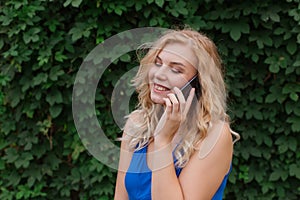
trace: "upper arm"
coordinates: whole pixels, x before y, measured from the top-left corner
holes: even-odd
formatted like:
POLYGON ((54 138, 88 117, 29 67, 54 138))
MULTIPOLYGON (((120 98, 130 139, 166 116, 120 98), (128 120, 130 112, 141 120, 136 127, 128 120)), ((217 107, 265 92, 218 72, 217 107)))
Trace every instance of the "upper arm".
POLYGON ((119 171, 118 170, 117 177, 115 191, 114 199, 117 200, 127 200, 128 198, 127 192, 124 184, 125 174, 125 172, 119 171))
MULTIPOLYGON (((120 153, 119 166, 117 176, 114 199, 117 200, 126 200, 128 199, 128 195, 124 184, 126 172, 128 169, 132 156, 132 152, 129 148, 128 144, 126 140, 122 140, 121 144, 120 153)), ((132 114, 134 115, 130 115, 125 125, 122 137, 122 139, 126 138, 126 134, 130 134, 131 130, 134 126, 134 124, 138 118, 138 114, 132 114)))
MULTIPOLYGON (((128 197, 124 182, 126 173, 126 169, 128 168, 129 164, 129 156, 127 152, 129 152, 127 146, 126 141, 122 141, 121 144, 120 152, 119 165, 116 182, 114 199, 117 200, 127 200, 128 198, 128 197)), ((123 136, 124 138, 125 134, 123 131, 123 136)))
POLYGON ((181 173, 179 178, 182 189, 185 199, 189 199, 193 200, 200 199, 211 199, 219 187, 226 174, 227 174, 230 168, 232 157, 233 149, 233 145, 229 125, 224 123, 219 133, 216 143, 214 143, 212 149, 203 157, 199 157, 199 151, 195 151, 191 157, 188 163, 184 168, 181 173))

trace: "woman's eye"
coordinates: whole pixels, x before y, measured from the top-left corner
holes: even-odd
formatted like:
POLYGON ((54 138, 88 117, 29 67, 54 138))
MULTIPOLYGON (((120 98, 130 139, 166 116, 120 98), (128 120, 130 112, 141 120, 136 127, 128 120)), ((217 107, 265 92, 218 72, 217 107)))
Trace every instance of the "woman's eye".
POLYGON ((176 68, 172 68, 172 70, 171 68, 172 72, 177 73, 181 73, 181 70, 180 70, 176 68))
POLYGON ((162 63, 156 61, 155 64, 157 66, 162 66, 162 63))

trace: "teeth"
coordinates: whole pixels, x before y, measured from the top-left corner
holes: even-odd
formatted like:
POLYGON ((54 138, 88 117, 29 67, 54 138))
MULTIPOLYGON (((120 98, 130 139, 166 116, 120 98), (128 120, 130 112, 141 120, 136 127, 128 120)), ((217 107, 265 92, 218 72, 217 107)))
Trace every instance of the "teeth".
POLYGON ((163 87, 159 86, 158 87, 156 84, 155 89, 161 91, 166 91, 167 89, 163 87))

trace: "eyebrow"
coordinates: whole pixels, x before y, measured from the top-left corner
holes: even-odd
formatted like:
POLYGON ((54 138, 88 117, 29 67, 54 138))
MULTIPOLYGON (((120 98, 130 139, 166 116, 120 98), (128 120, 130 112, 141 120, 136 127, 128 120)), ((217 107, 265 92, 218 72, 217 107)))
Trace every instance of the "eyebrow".
MULTIPOLYGON (((185 68, 186 67, 183 63, 177 62, 170 62, 171 65, 179 65, 185 68)), ((162 60, 157 54, 156 59, 159 59, 161 62, 162 60)))

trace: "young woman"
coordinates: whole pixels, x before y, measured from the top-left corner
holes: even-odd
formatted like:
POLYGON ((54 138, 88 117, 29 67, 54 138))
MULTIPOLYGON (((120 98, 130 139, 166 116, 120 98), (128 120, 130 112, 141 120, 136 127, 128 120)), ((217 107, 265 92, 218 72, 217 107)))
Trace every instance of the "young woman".
POLYGON ((151 45, 147 53, 141 60, 139 70, 133 81, 139 95, 139 107, 129 115, 123 133, 119 166, 116 185, 115 200, 144 200, 187 199, 191 200, 222 199, 223 194, 231 167, 233 148, 232 134, 239 138, 239 135, 231 130, 229 124, 229 118, 226 112, 226 94, 221 65, 221 61, 214 43, 204 35, 192 30, 185 29, 169 31, 151 45))

